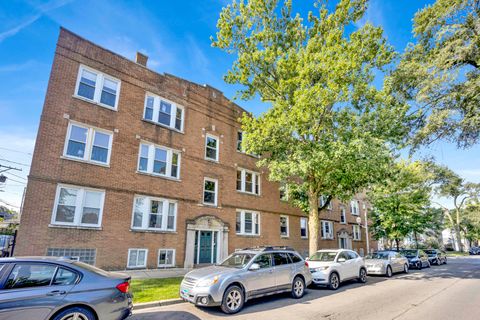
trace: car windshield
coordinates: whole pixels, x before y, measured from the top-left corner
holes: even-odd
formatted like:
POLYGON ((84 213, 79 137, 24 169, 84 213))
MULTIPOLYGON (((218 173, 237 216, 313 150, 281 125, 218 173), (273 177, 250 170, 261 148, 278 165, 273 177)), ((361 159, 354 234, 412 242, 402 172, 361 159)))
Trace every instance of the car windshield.
POLYGON ((254 256, 254 254, 244 253, 234 253, 221 263, 220 266, 238 268, 244 268, 254 256))
POLYGON ((417 255, 417 251, 415 250, 405 250, 401 252, 404 256, 409 257, 407 258, 416 257, 417 255))
POLYGON ((321 252, 317 252, 311 256, 309 260, 312 261, 322 261, 327 262, 334 261, 335 258, 337 254, 337 252, 331 251, 319 251, 321 252))
POLYGON ((367 256, 366 259, 379 259, 388 260, 389 256, 389 252, 377 252, 367 256))
POLYGON ((436 251, 434 250, 424 250, 426 254, 427 253, 429 255, 436 255, 436 251))

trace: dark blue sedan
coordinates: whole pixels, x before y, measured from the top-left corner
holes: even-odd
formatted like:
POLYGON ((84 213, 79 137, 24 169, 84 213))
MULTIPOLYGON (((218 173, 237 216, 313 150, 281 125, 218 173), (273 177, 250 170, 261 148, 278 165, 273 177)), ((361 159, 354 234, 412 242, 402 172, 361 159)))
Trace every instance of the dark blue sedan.
POLYGON ((132 297, 129 292, 130 276, 119 273, 107 272, 87 264, 80 262, 66 259, 49 257, 27 257, 23 258, 0 258, 0 320, 14 319, 19 320, 98 320, 114 320, 125 319, 131 314, 132 304, 132 297))

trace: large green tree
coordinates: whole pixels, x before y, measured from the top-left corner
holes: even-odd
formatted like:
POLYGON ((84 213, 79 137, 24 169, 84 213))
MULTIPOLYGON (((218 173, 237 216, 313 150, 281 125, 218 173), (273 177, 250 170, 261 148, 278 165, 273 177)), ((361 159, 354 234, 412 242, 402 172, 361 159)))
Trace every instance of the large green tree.
POLYGON ((414 140, 415 145, 427 144, 439 139, 444 139, 456 142, 459 147, 467 147, 477 143, 480 139, 480 0, 437 0, 434 4, 429 5, 415 15, 413 31, 417 42, 408 46, 394 75, 394 86, 399 96, 411 102, 414 112, 419 116, 417 124, 419 130, 414 140))
POLYGON ((293 202, 309 214, 309 249, 311 254, 318 249, 319 224, 319 195, 327 197, 323 207, 327 206, 332 198, 348 199, 368 185, 381 180, 392 159, 392 150, 405 136, 408 127, 402 124, 408 107, 397 103, 386 91, 377 89, 373 84, 375 72, 390 64, 395 54, 383 36, 381 28, 366 24, 357 30, 352 25, 365 14, 366 0, 340 0, 333 10, 327 10, 326 1, 319 1, 306 19, 293 13, 291 0, 252 0, 235 2, 223 9, 217 24, 218 32, 211 42, 215 46, 237 57, 224 79, 229 83, 242 85, 239 96, 245 100, 257 96, 270 103, 271 107, 257 118, 246 114, 241 120, 246 133, 245 146, 248 151, 262 156, 257 165, 268 167, 269 179, 285 183, 290 193, 304 194, 306 201, 293 202))

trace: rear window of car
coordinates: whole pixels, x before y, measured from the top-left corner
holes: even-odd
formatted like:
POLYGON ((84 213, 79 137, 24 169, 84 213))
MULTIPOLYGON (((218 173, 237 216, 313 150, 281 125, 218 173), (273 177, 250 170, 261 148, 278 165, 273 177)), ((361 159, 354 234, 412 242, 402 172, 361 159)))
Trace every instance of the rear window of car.
POLYGON ((275 266, 283 265, 291 263, 287 253, 275 253, 273 254, 274 262, 275 266))
POLYGON ((289 253, 289 255, 293 263, 297 263, 302 261, 302 260, 298 255, 291 253, 289 253))

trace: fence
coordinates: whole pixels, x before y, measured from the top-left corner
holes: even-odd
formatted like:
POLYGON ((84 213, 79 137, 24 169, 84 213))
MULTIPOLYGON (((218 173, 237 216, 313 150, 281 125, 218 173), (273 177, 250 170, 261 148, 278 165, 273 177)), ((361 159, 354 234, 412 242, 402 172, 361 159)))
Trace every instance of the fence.
POLYGON ((6 257, 13 256, 15 247, 17 234, 17 230, 13 229, 4 229, 0 228, 0 257, 6 257))

